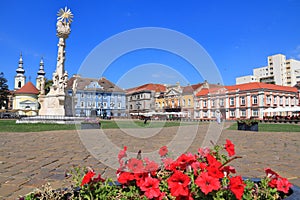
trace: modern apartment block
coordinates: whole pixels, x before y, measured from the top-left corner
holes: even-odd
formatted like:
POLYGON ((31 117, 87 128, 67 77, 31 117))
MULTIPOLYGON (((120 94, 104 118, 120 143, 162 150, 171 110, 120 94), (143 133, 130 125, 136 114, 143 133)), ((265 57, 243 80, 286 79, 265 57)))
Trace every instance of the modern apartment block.
POLYGON ((257 82, 272 83, 277 85, 288 86, 292 86, 296 85, 299 80, 300 82, 300 61, 293 59, 289 59, 287 60, 285 55, 279 54, 275 54, 277 55, 268 56, 267 60, 268 62, 268 66, 253 69, 253 75, 244 76, 236 78, 236 84, 241 84, 253 82, 257 82))

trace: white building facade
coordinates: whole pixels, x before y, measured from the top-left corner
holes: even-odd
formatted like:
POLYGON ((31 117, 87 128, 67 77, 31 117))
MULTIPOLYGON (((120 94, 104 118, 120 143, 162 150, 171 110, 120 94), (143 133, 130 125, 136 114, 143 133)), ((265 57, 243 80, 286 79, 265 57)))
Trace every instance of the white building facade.
POLYGON ((297 84, 300 80, 300 61, 293 59, 289 59, 287 60, 285 55, 279 54, 275 54, 277 55, 268 56, 267 61, 268 59, 268 66, 253 69, 253 75, 238 77, 236 79, 236 84, 241 84, 253 82, 257 82, 272 83, 277 85, 288 86, 293 86, 297 84))

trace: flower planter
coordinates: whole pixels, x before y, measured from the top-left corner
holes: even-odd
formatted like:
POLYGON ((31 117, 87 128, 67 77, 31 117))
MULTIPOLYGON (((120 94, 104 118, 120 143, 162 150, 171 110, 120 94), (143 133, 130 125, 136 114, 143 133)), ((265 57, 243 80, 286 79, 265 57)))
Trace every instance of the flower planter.
POLYGON ((81 129, 100 129, 101 125, 98 123, 81 123, 81 129))
MULTIPOLYGON (((288 195, 285 199, 284 197, 284 200, 300 200, 300 187, 296 186, 297 185, 292 185, 292 187, 291 187, 288 195)), ((251 180, 255 182, 260 182, 261 179, 259 178, 250 178, 250 181, 251 180)), ((244 178, 246 177, 242 178, 245 180, 245 179, 249 179, 249 178, 244 178)))
POLYGON ((258 131, 258 122, 254 122, 249 125, 245 123, 241 122, 237 122, 238 124, 238 130, 253 131, 259 132, 258 131))

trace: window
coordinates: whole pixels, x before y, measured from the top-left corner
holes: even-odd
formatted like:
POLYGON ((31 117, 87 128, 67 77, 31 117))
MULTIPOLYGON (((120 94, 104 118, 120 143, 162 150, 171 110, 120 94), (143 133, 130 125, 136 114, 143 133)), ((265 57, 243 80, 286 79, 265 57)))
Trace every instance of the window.
POLYGON ((104 93, 103 98, 106 99, 107 97, 106 93, 105 95, 104 93))
POLYGON ((257 104, 259 102, 257 101, 257 97, 258 96, 254 95, 252 96, 253 104, 257 104))
POLYGON ((234 98, 232 97, 230 97, 230 106, 233 106, 234 104, 234 98))
POLYGON ((85 102, 81 101, 81 107, 84 107, 84 103, 85 102))
POLYGON ((103 105, 104 108, 107 108, 107 102, 104 102, 103 105))
POLYGON ((183 99, 183 108, 185 105, 185 99, 183 99))
POLYGON ((235 117, 235 110, 230 110, 230 117, 235 117))
POLYGON ((288 106, 289 104, 289 98, 286 97, 285 100, 285 105, 288 106))
POLYGON ((188 99, 188 106, 191 106, 191 101, 192 100, 188 99))
POLYGON ((81 98, 84 98, 84 93, 81 93, 81 98))
POLYGON ((120 103, 118 103, 118 109, 121 109, 122 104, 120 103))
POLYGON ((131 111, 133 108, 133 106, 131 104, 130 107, 131 111))
POLYGON ((203 107, 207 107, 207 101, 205 99, 203 102, 203 107))
POLYGON ((258 116, 258 110, 253 110, 252 112, 252 116, 258 116))
POLYGON ((115 105, 112 101, 110 104, 111 109, 112 107, 113 109, 115 105))
POLYGON ((267 97, 267 104, 271 104, 271 96, 269 94, 267 97))
POLYGON ((162 103, 162 108, 166 107, 165 106, 165 103, 163 101, 162 103))
POLYGON ((241 105, 245 105, 245 97, 243 96, 239 98, 241 99, 241 105))
POLYGON ((221 107, 222 106, 223 108, 224 104, 224 99, 220 99, 219 103, 221 107))
POLYGON ((214 119, 215 115, 215 112, 217 111, 213 112, 212 111, 212 116, 214 119))
POLYGON ((277 104, 277 98, 278 97, 274 96, 273 103, 276 104, 277 104))
POLYGON ((203 112, 203 117, 207 117, 207 112, 203 112))
POLYGON ((215 100, 211 100, 211 107, 215 107, 215 100))
POLYGON ((98 102, 98 107, 101 108, 101 102, 98 102))
POLYGON ((241 110, 241 115, 242 117, 246 117, 246 110, 241 110))
POLYGON ((281 95, 279 101, 280 105, 283 105, 283 97, 281 95))

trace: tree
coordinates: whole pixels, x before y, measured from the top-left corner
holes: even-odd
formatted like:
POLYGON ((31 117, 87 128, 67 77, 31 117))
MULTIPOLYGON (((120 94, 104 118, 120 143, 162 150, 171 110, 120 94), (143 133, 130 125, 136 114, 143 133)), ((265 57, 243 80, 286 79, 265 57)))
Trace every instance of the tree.
POLYGON ((4 73, 2 72, 0 72, 0 110, 3 107, 5 107, 5 109, 8 109, 8 99, 9 91, 7 83, 7 79, 4 77, 4 73))
POLYGON ((50 79, 46 79, 45 84, 45 94, 48 94, 50 92, 50 88, 53 84, 53 81, 50 79))

